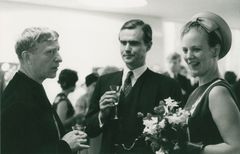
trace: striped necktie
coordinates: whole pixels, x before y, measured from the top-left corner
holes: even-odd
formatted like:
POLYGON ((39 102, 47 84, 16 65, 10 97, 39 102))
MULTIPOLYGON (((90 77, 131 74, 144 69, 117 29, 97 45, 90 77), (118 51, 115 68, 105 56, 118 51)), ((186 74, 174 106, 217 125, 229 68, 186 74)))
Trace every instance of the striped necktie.
POLYGON ((125 97, 127 97, 130 92, 132 88, 131 77, 133 74, 133 72, 131 71, 129 71, 126 78, 124 82, 123 91, 125 97))

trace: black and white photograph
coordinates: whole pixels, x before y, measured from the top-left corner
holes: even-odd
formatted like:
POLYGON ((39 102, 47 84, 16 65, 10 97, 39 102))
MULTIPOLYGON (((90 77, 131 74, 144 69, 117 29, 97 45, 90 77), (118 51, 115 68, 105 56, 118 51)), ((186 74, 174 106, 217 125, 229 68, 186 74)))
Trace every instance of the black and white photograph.
POLYGON ((64 0, 0 0, 0 133, 0 154, 240 154, 240 22, 240 0, 234 0, 64 0))

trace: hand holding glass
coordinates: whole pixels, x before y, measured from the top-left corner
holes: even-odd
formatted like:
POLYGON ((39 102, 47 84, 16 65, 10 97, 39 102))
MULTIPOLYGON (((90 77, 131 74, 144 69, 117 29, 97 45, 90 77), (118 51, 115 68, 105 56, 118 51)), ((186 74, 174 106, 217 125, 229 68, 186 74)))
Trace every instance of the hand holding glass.
POLYGON ((72 130, 77 130, 85 132, 85 129, 87 127, 82 124, 81 125, 79 124, 74 124, 76 125, 72 126, 72 130))
POLYGON ((115 91, 117 96, 117 100, 114 102, 115 110, 114 118, 112 119, 118 119, 118 107, 117 109, 118 106, 120 94, 121 89, 119 85, 110 85, 110 89, 111 91, 115 91))
MULTIPOLYGON (((79 124, 74 124, 76 125, 72 126, 72 130, 76 130, 85 132, 85 129, 87 127, 82 124, 81 125, 79 124)), ((81 147, 84 148, 89 148, 89 145, 82 144, 81 147)), ((77 152, 77 154, 80 154, 81 153, 79 149, 77 152)))

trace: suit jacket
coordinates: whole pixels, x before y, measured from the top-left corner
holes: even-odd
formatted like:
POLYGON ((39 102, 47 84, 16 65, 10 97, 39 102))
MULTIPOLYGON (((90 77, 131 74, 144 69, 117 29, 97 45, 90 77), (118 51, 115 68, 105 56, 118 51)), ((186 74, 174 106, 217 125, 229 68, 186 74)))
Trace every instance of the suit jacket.
MULTIPOLYGON (((179 86, 174 80, 160 74, 155 73, 148 69, 138 78, 129 95, 125 98, 120 96, 119 107, 119 120, 112 120, 109 118, 107 122, 100 128, 98 117, 99 111, 99 100, 102 95, 107 91, 109 91, 109 85, 120 85, 121 83, 123 72, 117 72, 100 77, 96 85, 96 87, 92 97, 90 107, 86 118, 87 124, 86 131, 89 137, 94 137, 98 135, 103 132, 101 154, 109 154, 114 153, 114 145, 115 143, 119 144, 123 143, 129 145, 133 142, 135 138, 142 134, 144 127, 142 123, 142 119, 137 118, 137 113, 141 112, 145 115, 149 113, 153 112, 154 107, 158 105, 159 101, 170 97, 180 101, 181 97, 181 92, 179 86)), ((135 152, 137 154, 143 153, 147 154, 152 153, 151 149, 147 146, 140 143, 140 150, 135 152)))
MULTIPOLYGON (((183 96, 182 103, 179 105, 183 108, 185 105, 189 96, 196 87, 195 87, 191 85, 191 81, 187 78, 184 76, 180 74, 177 74, 177 75, 174 79, 178 82, 181 88, 181 91, 183 96)), ((163 74, 167 76, 170 77, 170 74, 167 72, 166 72, 163 74)))
POLYGON ((57 115, 52 109, 43 87, 42 85, 36 82, 28 77, 23 73, 19 71, 15 75, 6 88, 2 96, 1 109, 1 150, 2 154, 71 154, 71 149, 65 141, 58 139, 65 134, 64 129, 61 122, 57 115), (54 114, 57 123, 61 134, 58 133, 56 125, 54 121, 53 114, 54 114))

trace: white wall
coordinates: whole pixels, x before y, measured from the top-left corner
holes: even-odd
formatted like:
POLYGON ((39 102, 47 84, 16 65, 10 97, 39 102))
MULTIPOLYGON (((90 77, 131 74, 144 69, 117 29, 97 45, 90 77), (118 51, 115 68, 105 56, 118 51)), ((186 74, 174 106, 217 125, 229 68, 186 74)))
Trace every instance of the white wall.
MULTIPOLYGON (((59 41, 61 46, 60 53, 63 59, 60 69, 69 68, 77 70, 80 78, 79 85, 83 82, 86 75, 91 72, 93 66, 99 66, 114 65, 122 68, 123 64, 120 55, 118 37, 119 30, 124 22, 133 18, 141 18, 152 26, 154 35, 153 36, 153 44, 152 49, 149 53, 147 59, 148 65, 163 65, 163 61, 160 60, 162 55, 161 51, 163 50, 161 28, 162 24, 160 18, 148 17, 142 17, 131 15, 114 14, 94 12, 88 12, 66 9, 22 4, 10 3, 2 3, 0 6, 0 53, 1 51, 0 62, 18 62, 14 49, 15 42, 18 36, 26 27, 37 26, 46 26, 56 30, 60 35, 59 41)), ((54 79, 43 82, 50 100, 52 101, 57 93, 60 89, 56 79, 54 79)), ((78 93, 73 97, 76 98, 79 93, 78 93)))
MULTIPOLYGON (((143 16, 105 13, 81 11, 70 9, 57 8, 15 3, 0 2, 0 62, 18 62, 14 49, 15 42, 18 36, 26 27, 39 26, 45 26, 56 30, 60 35, 59 41, 61 46, 60 53, 63 59, 60 69, 69 68, 77 70, 80 78, 78 85, 82 84, 86 75, 91 72, 92 67, 99 66, 114 65, 122 68, 123 64, 120 55, 118 37, 119 30, 123 23, 132 18, 139 18, 150 24, 153 30, 153 46, 147 57, 147 65, 159 71, 165 70, 165 60, 168 53, 178 50, 178 42, 179 31, 182 24, 166 21, 155 17, 143 16)), ((233 70, 240 75, 240 64, 238 60, 240 56, 240 46, 238 42, 240 41, 240 30, 233 30, 233 45, 229 54, 222 60, 220 62, 222 73, 226 70, 233 70)), ((60 90, 57 79, 53 79, 43 82, 50 100, 53 101, 54 97, 60 90)), ((79 89, 70 97, 75 103, 75 101, 83 91, 83 89, 79 89)))

